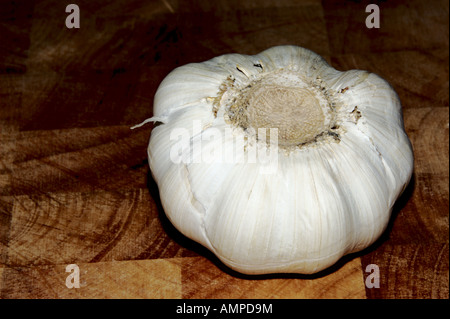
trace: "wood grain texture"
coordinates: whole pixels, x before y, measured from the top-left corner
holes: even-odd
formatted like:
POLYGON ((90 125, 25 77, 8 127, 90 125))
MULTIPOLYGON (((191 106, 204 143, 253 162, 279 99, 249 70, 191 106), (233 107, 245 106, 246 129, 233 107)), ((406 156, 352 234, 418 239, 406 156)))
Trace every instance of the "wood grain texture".
POLYGON ((92 263, 78 263, 80 274, 80 288, 67 288, 66 279, 69 274, 66 270, 66 264, 45 265, 30 267, 10 267, 0 270, 3 279, 0 287, 4 298, 34 298, 38 296, 42 298, 109 298, 208 299, 295 299, 314 298, 319 299, 338 298, 365 299, 365 287, 361 277, 361 265, 360 260, 356 259, 346 264, 339 272, 335 272, 326 277, 310 280, 294 278, 288 280, 279 278, 265 279, 250 279, 244 280, 224 272, 213 265, 209 260, 202 257, 186 257, 184 258, 174 258, 122 261, 115 261, 92 263))
POLYGON ((208 259, 194 257, 185 259, 189 261, 182 269, 183 288, 181 297, 189 299, 207 299, 211 298, 234 299, 305 299, 309 298, 320 299, 340 298, 345 299, 365 299, 365 288, 361 266, 361 261, 357 258, 350 261, 337 271, 325 276, 313 277, 292 275, 289 279, 272 276, 251 277, 235 274, 231 276, 212 265, 208 259), (199 267, 205 271, 198 272, 199 267))
POLYGON ((81 11, 81 29, 65 28, 65 2, 53 0, 0 2, 0 298, 259 298, 263 299, 292 298, 449 299, 449 233, 448 222, 449 200, 449 1, 377 1, 381 14, 381 29, 365 28, 367 1, 304 0, 258 1, 225 0, 97 1, 75 0, 81 11), (149 170, 146 149, 152 125, 130 130, 131 126, 151 116, 153 97, 160 82, 175 67, 232 52, 254 54, 273 45, 292 44, 306 47, 320 54, 338 70, 361 69, 376 73, 390 82, 402 101, 406 130, 414 147, 415 163, 413 180, 395 206, 389 228, 375 244, 364 251, 346 258, 333 268, 314 276, 281 275, 252 277, 238 274, 225 267, 206 249, 182 236, 167 220, 159 200, 158 190, 149 170), (66 288, 66 266, 73 263, 80 267, 81 288, 66 288), (377 264, 380 271, 380 288, 366 288, 366 265, 377 264))
POLYGON ((66 279, 70 272, 66 272, 66 265, 50 265, 34 267, 9 267, 3 271, 3 279, 1 286, 2 298, 23 298, 32 299, 37 297, 66 299, 71 298, 89 299, 93 298, 98 299, 133 299, 154 298, 167 299, 181 298, 181 268, 177 259, 155 259, 155 260, 103 262, 97 263, 78 264, 80 276, 80 288, 67 288, 66 279))

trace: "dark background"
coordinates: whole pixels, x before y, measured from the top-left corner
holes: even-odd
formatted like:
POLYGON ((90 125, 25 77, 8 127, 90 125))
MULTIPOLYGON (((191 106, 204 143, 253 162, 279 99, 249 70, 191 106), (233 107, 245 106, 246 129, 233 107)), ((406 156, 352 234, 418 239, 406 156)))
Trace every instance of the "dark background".
POLYGON ((151 1, 134 0, 100 1, 6 1, 0 0, 0 298, 72 298, 95 297, 189 298, 448 298, 449 269, 448 220, 449 198, 449 95, 449 1, 378 1, 381 15, 381 28, 368 30, 365 25, 367 1, 288 0, 274 1, 189 1, 173 0, 151 1), (229 271, 204 249, 180 235, 167 221, 160 205, 156 186, 149 173, 146 150, 152 124, 131 131, 129 127, 151 116, 153 97, 160 82, 173 68, 191 62, 199 62, 227 53, 255 54, 272 46, 290 44, 306 47, 325 57, 338 70, 364 69, 378 74, 390 82, 398 93, 403 105, 406 130, 413 144, 415 155, 414 179, 396 206, 389 229, 376 244, 360 254, 349 256, 331 270, 315 276, 284 276, 246 277, 229 271), (65 265, 75 263, 80 266, 82 289, 66 289, 65 265), (65 27, 66 5, 76 3, 81 10, 81 29, 69 29, 65 27), (380 288, 364 288, 367 264, 377 264, 380 270, 380 288))

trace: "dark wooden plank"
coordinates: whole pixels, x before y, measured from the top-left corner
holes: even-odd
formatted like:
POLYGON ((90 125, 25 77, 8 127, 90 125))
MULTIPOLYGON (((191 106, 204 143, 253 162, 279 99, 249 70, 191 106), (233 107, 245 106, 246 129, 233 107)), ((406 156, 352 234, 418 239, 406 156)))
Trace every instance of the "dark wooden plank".
POLYGON ((146 158, 146 146, 148 142, 149 132, 145 130, 132 130, 127 126, 90 129, 86 128, 54 131, 29 132, 5 134, 1 135, 2 143, 2 167, 0 174, 5 181, 0 189, 0 195, 42 194, 49 192, 81 192, 103 190, 115 190, 146 187, 148 170, 148 164, 146 158))
POLYGON ((375 1, 359 1, 355 2, 330 0, 324 0, 323 5, 329 38, 330 49, 334 54, 351 53, 363 53, 386 52, 404 50, 430 50, 442 48, 448 48, 449 40, 449 22, 448 18, 449 4, 447 0, 439 0, 432 3, 418 0, 406 1, 380 1, 374 2, 379 6, 380 14, 380 28, 367 28, 365 22, 368 14, 365 7, 375 1))
POLYGON ((377 299, 449 299, 448 289, 449 275, 449 248, 448 243, 434 244, 403 244, 399 245, 387 243, 370 254, 366 255, 362 257, 362 263, 363 267, 370 264, 376 264, 380 270, 380 288, 376 288, 366 289, 368 298, 377 299))

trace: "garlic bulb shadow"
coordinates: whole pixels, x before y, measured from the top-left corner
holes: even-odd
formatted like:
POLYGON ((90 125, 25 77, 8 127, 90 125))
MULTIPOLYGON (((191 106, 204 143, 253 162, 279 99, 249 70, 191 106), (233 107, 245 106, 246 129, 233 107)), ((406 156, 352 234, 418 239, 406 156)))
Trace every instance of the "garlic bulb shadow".
POLYGON ((155 95, 153 118, 146 121, 162 122, 152 130, 148 151, 150 169, 158 187, 162 206, 171 224, 185 236, 204 246, 228 267, 243 274, 254 275, 277 273, 313 274, 332 269, 344 256, 363 251, 376 242, 388 227, 394 205, 410 181, 413 169, 413 156, 411 144, 404 130, 401 103, 393 88, 379 76, 362 70, 338 71, 331 67, 318 55, 306 49, 293 46, 273 47, 254 56, 229 54, 200 63, 192 63, 173 70, 162 82, 155 95))

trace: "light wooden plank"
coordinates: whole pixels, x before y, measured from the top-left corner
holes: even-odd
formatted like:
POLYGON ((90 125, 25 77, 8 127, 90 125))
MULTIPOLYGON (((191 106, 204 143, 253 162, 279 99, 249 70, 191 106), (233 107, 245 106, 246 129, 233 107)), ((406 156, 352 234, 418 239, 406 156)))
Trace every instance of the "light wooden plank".
POLYGON ((227 299, 232 298, 278 299, 326 299, 330 298, 337 299, 341 298, 350 299, 366 299, 365 287, 360 258, 356 258, 348 262, 336 271, 320 277, 310 276, 298 276, 292 275, 284 276, 246 276, 232 275, 219 269, 207 259, 200 257, 182 258, 182 270, 183 298, 198 298, 227 299))
MULTIPOLYGON (((117 261, 95 263, 77 264, 79 270, 80 288, 68 288, 66 281, 69 276, 73 275, 74 271, 66 272, 67 265, 57 265, 7 268, 3 269, 3 277, 0 294, 1 298, 44 298, 73 299, 77 298, 114 299, 140 298, 150 299, 181 298, 181 268, 177 259, 167 259, 163 260, 117 261)), ((70 277, 68 282, 73 284, 74 280, 70 277)))

